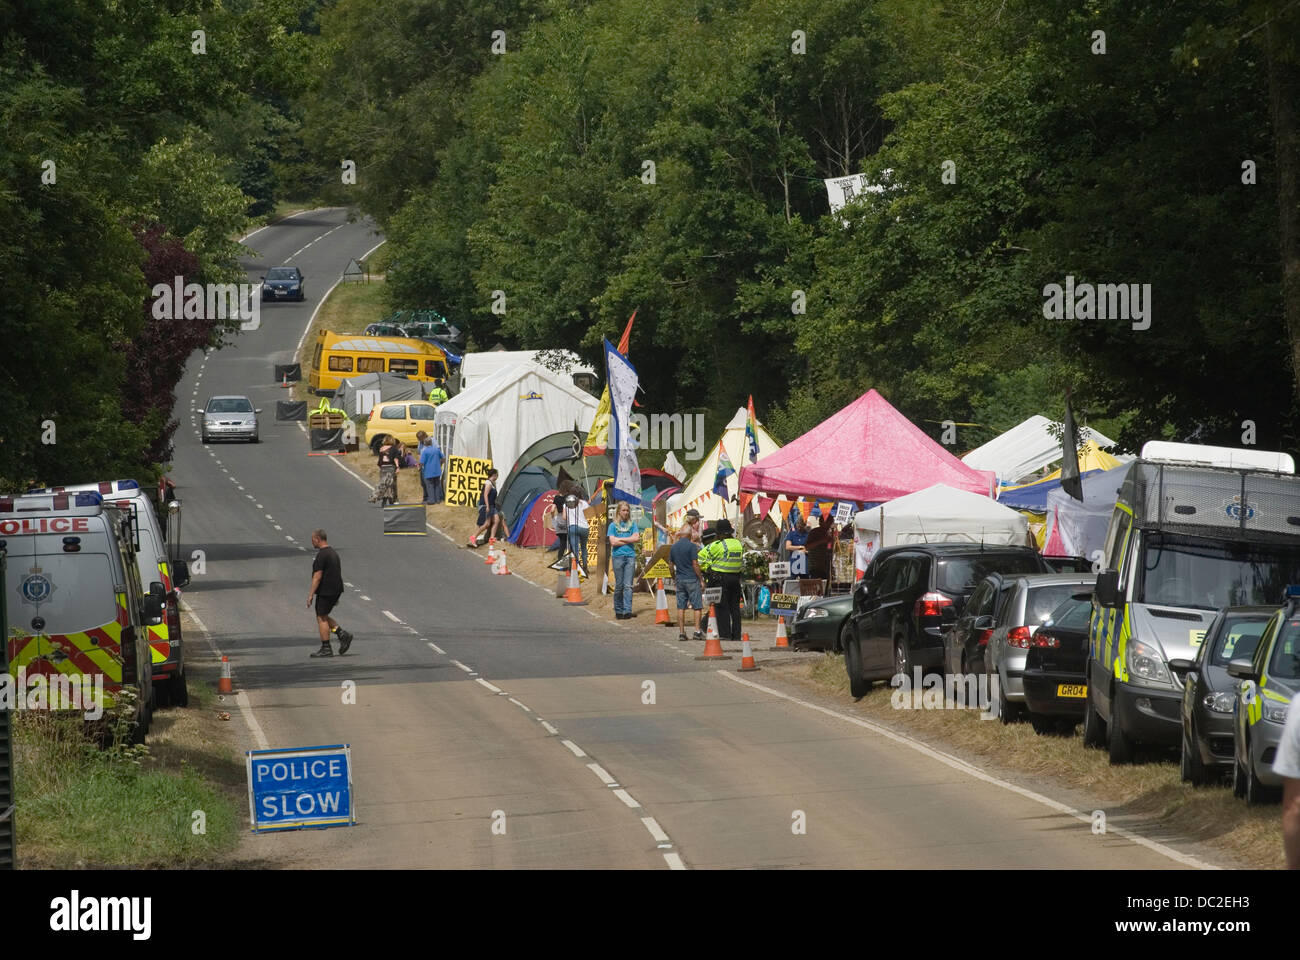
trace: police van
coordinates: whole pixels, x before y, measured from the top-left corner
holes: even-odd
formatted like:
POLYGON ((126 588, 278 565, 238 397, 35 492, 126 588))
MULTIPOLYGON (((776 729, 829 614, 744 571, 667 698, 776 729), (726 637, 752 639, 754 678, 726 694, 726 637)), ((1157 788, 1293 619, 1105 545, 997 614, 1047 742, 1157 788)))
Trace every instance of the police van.
MULTIPOLYGON (((189 583, 188 565, 179 558, 180 502, 175 500, 160 502, 159 507, 166 519, 165 529, 147 494, 136 480, 126 479, 47 488, 33 492, 48 493, 97 492, 107 501, 130 510, 140 582, 147 592, 161 598, 164 604, 164 616, 160 622, 147 626, 156 706, 188 706, 188 693, 179 607, 179 589, 189 583)), ((160 491, 168 489, 160 484, 160 491)))
MULTIPOLYGON (((146 624, 162 618, 163 600, 144 592, 139 582, 130 510, 104 504, 99 493, 81 493, 0 497, 0 547, 8 558, 9 671, 21 696, 34 687, 47 691, 46 708, 60 708, 53 695, 56 689, 68 691, 74 683, 86 694, 91 686, 102 691, 102 708, 115 708, 125 687, 136 691, 133 738, 142 743, 152 718, 151 670, 146 624)), ((28 695, 26 707, 41 708, 40 700, 28 695)))
POLYGON ((1169 661, 1193 659, 1216 612, 1225 606, 1280 605, 1286 584, 1300 581, 1300 482, 1291 457, 1287 454, 1150 441, 1130 467, 1119 490, 1103 551, 1103 569, 1096 582, 1090 628, 1084 737, 1087 746, 1107 746, 1112 764, 1131 761, 1137 743, 1177 748, 1181 739, 1182 678, 1169 661))

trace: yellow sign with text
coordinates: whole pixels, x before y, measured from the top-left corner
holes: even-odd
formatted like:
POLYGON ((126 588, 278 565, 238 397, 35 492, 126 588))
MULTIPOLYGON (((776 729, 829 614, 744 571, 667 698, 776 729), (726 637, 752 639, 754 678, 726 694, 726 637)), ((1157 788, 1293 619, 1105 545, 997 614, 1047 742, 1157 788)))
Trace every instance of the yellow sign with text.
POLYGON ((454 456, 447 459, 446 484, 446 501, 449 505, 466 506, 474 506, 478 504, 487 474, 493 463, 490 459, 459 457, 454 456))

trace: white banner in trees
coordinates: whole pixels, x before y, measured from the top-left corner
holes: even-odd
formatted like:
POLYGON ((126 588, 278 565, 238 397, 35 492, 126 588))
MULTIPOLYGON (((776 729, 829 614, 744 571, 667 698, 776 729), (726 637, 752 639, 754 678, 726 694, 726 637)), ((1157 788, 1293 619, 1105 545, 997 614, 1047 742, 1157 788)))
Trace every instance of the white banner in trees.
POLYGON ((850 176, 826 179, 824 181, 827 190, 831 213, 837 212, 865 192, 882 193, 884 188, 877 184, 872 184, 867 181, 865 174, 855 174, 850 176))

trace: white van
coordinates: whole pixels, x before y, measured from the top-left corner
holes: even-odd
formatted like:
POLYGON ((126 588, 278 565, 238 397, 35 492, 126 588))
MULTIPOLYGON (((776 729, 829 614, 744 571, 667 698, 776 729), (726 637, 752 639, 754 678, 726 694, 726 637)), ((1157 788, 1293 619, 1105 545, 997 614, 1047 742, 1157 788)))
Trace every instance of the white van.
POLYGON ((174 500, 162 506, 167 509, 169 540, 148 496, 135 479, 125 479, 46 488, 39 493, 65 493, 98 492, 105 501, 131 510, 139 579, 146 591, 164 600, 164 616, 161 622, 147 626, 156 706, 188 706, 188 694, 179 608, 179 588, 189 584, 188 564, 180 560, 177 539, 181 504, 174 500))
MULTIPOLYGON (((142 591, 131 530, 131 511, 104 504, 99 493, 81 493, 0 497, 0 548, 6 552, 8 572, 6 584, 10 634, 7 640, 9 670, 23 695, 23 682, 53 691, 56 685, 78 684, 84 692, 91 683, 103 692, 103 708, 114 708, 124 687, 133 687, 138 695, 133 738, 142 743, 151 721, 152 683, 146 623, 162 620, 163 601, 142 591)), ((51 698, 47 707, 59 708, 51 698)))

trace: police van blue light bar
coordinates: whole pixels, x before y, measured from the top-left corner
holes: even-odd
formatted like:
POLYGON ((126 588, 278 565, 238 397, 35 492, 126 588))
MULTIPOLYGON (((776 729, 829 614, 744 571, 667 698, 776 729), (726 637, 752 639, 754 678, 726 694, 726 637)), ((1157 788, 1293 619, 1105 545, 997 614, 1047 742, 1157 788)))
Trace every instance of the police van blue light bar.
POLYGON ((99 493, 91 492, 80 492, 75 495, 74 505, 78 507, 101 506, 103 502, 103 498, 99 493))

